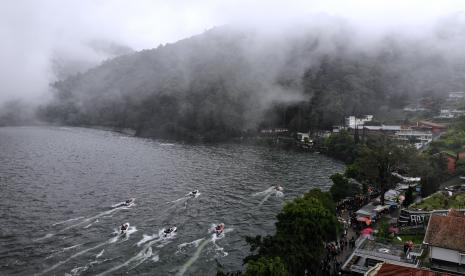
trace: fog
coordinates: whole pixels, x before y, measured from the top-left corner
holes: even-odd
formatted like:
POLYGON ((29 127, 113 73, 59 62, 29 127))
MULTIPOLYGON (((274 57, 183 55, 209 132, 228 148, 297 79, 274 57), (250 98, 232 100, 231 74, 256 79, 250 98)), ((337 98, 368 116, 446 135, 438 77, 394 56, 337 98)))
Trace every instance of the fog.
POLYGON ((460 54, 465 37, 464 18, 465 2, 460 1, 264 1, 229 0, 225 1, 204 0, 200 1, 152 1, 148 0, 132 1, 115 0, 101 1, 20 0, 4 2, 0 11, 0 34, 3 39, 0 45, 0 81, 1 85, 0 102, 15 99, 25 99, 29 102, 43 102, 50 98, 49 83, 79 72, 83 72, 105 60, 131 51, 154 48, 161 44, 171 43, 200 33, 213 27, 226 25, 255 30, 264 34, 299 33, 301 26, 311 26, 327 32, 341 33, 331 28, 343 25, 347 27, 347 35, 358 38, 350 40, 355 46, 368 48, 377 44, 384 35, 393 34, 399 38, 416 39, 430 45, 432 49, 447 51, 446 58, 454 59, 454 54, 460 54))

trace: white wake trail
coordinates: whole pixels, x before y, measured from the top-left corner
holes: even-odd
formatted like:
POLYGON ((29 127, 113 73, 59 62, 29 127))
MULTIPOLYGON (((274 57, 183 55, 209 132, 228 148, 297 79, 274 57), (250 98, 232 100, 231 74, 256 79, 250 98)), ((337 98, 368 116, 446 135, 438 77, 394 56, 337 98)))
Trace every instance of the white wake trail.
POLYGON ((105 245, 114 243, 118 241, 120 237, 124 237, 123 241, 127 240, 129 237, 129 235, 137 231, 137 229, 136 228, 131 226, 126 234, 122 235, 119 235, 115 236, 104 242, 96 245, 90 248, 80 251, 76 253, 64 260, 59 262, 45 270, 39 273, 33 275, 43 275, 59 267, 64 264, 88 252, 99 248, 105 246, 105 245))
POLYGON ((108 270, 97 275, 101 276, 106 275, 118 270, 134 262, 136 262, 137 263, 130 268, 132 269, 139 265, 152 256, 153 252, 151 247, 146 247, 136 255, 125 262, 108 270))
POLYGON ((82 217, 73 218, 66 220, 54 223, 54 224, 51 225, 53 226, 59 225, 61 224, 65 224, 65 223, 77 220, 83 219, 85 217, 80 216, 82 217))
MULTIPOLYGON (((101 276, 109 274, 120 269, 124 267, 129 267, 128 271, 129 270, 133 269, 143 263, 148 259, 154 255, 152 248, 153 244, 160 243, 159 247, 161 248, 170 242, 170 239, 174 238, 177 235, 173 234, 168 237, 163 237, 164 229, 160 229, 158 235, 158 236, 153 235, 151 236, 147 235, 143 235, 143 238, 136 244, 139 246, 148 241, 151 241, 144 245, 144 246, 140 252, 125 262, 121 264, 111 268, 97 275, 101 276)), ((158 254, 151 259, 155 262, 159 260, 158 254)))
MULTIPOLYGON (((108 215, 120 210, 128 209, 134 205, 130 205, 128 206, 124 206, 108 210, 100 213, 94 216, 87 218, 86 218, 80 222, 77 223, 66 227, 62 229, 55 233, 49 233, 42 237, 33 240, 35 243, 35 241, 39 241, 50 238, 54 236, 59 233, 62 233, 70 229, 87 224, 84 228, 88 228, 93 224, 98 222, 98 218, 108 215)), ((70 221, 77 220, 82 218, 84 217, 80 217, 80 218, 69 219, 68 222, 70 221)), ((66 222, 64 221, 63 222, 59 222, 56 224, 62 224, 66 222)))
POLYGON ((95 246, 81 251, 76 253, 68 258, 64 260, 59 262, 45 270, 35 275, 40 276, 38 275, 43 275, 51 271, 68 262, 73 259, 82 255, 90 251, 94 250, 112 242, 114 238, 111 239, 105 242, 99 244, 95 246))
POLYGON ((176 275, 179 276, 181 276, 185 274, 185 273, 199 257, 201 253, 208 243, 213 241, 210 239, 206 239, 208 240, 204 240, 198 247, 196 251, 192 257, 182 266, 176 275))

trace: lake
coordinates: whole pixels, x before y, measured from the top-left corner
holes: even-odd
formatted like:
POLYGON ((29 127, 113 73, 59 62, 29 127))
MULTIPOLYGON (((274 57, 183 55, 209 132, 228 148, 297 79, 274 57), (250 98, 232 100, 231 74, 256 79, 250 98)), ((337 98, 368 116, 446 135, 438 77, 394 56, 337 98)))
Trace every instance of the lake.
POLYGON ((275 217, 285 203, 313 188, 328 189, 331 183, 329 176, 344 169, 343 164, 319 154, 295 152, 241 144, 185 144, 132 137, 117 133, 93 129, 65 127, 2 127, 0 131, 0 255, 0 275, 11 275, 214 275, 220 266, 226 271, 242 269, 242 259, 250 253, 244 237, 274 233, 275 217), (210 229, 221 222, 226 226, 223 234, 216 236, 210 229), (162 230, 172 225, 177 227, 177 233, 164 237, 162 230), (127 221, 130 225, 129 232, 119 235, 119 226, 127 221), (135 198, 134 204, 127 206, 117 206, 128 198, 135 198), (197 188, 201 194, 195 198, 185 195, 197 188), (282 195, 273 189, 274 184, 284 187, 282 195))

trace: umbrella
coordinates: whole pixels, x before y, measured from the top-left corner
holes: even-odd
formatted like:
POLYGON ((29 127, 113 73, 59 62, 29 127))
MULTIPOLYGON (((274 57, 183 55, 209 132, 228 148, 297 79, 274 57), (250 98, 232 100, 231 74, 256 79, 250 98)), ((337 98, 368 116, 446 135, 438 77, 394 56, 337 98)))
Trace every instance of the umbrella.
POLYGON ((370 235, 372 234, 374 230, 372 228, 368 227, 364 229, 361 231, 362 236, 363 235, 370 235))
POLYGON ((357 217, 357 221, 364 222, 368 225, 372 224, 371 223, 371 219, 367 217, 361 216, 359 217, 357 217))

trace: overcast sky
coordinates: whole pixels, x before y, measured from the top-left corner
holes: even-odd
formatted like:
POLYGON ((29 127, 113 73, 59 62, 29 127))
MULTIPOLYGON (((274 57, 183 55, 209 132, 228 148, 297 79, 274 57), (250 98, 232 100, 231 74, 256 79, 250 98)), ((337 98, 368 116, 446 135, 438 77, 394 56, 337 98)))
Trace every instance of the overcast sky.
POLYGON ((0 101, 14 97, 38 98, 43 96, 53 75, 50 69, 50 57, 57 51, 65 52, 72 56, 85 56, 89 52, 82 44, 95 39, 112 41, 128 46, 136 50, 151 48, 197 34, 215 26, 227 24, 235 25, 258 26, 265 29, 272 29, 287 23, 306 21, 310 22, 315 15, 321 14, 346 18, 358 28, 374 33, 393 29, 417 32, 427 28, 439 18, 454 13, 465 11, 465 1, 448 1, 444 0, 388 1, 361 0, 349 1, 324 0, 320 1, 303 0, 299 1, 245 0, 200 0, 196 1, 172 0, 159 1, 153 0, 14 0, 3 1, 0 10, 0 60, 0 101))

